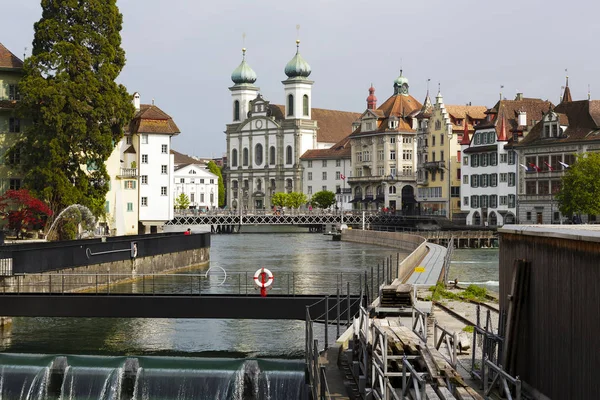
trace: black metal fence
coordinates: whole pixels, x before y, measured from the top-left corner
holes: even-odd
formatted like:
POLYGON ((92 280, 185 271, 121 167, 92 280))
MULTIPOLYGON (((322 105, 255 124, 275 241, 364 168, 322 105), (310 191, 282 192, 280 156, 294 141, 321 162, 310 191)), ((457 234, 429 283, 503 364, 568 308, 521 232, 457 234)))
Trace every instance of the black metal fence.
POLYGON ((26 244, 6 245, 0 247, 0 259, 11 259, 11 274, 37 273, 90 265, 101 263, 127 260, 138 257, 145 257, 210 247, 210 233, 205 233, 186 235, 182 233, 167 233, 165 234, 139 235, 111 237, 105 239, 88 239, 71 241, 51 242, 38 242, 26 244))

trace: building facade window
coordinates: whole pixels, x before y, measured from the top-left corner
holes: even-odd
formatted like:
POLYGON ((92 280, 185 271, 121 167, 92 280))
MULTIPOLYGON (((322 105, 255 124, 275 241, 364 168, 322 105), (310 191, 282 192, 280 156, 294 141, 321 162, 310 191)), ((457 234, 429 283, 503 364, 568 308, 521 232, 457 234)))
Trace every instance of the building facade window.
POLYGON ((328 172, 324 171, 322 173, 322 180, 327 180, 327 173, 328 172))
POLYGON ((127 212, 133 212, 133 204, 132 202, 128 202, 127 205, 127 212))
POLYGON ((146 175, 142 175, 141 178, 141 184, 148 184, 148 176, 146 175))
POLYGON ((303 115, 305 116, 309 116, 309 99, 308 95, 305 94, 303 97, 303 115))
POLYGON ((167 188, 166 186, 162 186, 161 189, 161 196, 166 196, 167 194, 167 188))
POLYGON ((167 154, 168 152, 168 145, 164 144, 162 144, 161 147, 161 153, 163 154, 167 154))
POLYGON ((327 167, 327 160, 322 160, 322 167, 327 167))
POLYGON ((148 155, 146 154, 142 154, 141 159, 141 163, 144 164, 148 164, 148 155))
POLYGON ((148 144, 148 135, 146 134, 142 134, 141 137, 141 143, 144 144, 148 144))
POLYGON ((312 194, 313 192, 312 186, 308 186, 307 189, 308 194, 312 194))
POLYGON ((312 160, 309 160, 307 163, 307 168, 312 168, 313 164, 312 166, 312 160))
POLYGON ((166 174, 168 173, 167 169, 167 165, 161 165, 161 174, 166 174))
POLYGON ((231 156, 231 163, 232 167, 237 167, 238 165, 238 153, 237 149, 232 149, 231 156))
POLYGON ((396 160, 396 151, 394 150, 390 150, 390 160, 396 160))
POLYGON ((19 133, 21 132, 20 125, 20 121, 18 118, 14 118, 13 117, 9 118, 9 132, 12 133, 19 133))
POLYGON ((340 167, 341 165, 341 161, 342 160, 338 159, 336 161, 336 167, 340 167))
POLYGON ((125 189, 132 190, 132 189, 136 189, 136 181, 134 180, 127 180, 124 182, 125 188, 125 189))
POLYGON ((312 172, 308 172, 307 177, 307 178, 310 182, 312 179, 312 172))
POLYGON ((340 180, 341 179, 341 175, 340 171, 336 171, 336 180, 340 180))
POLYGON ((270 149, 269 160, 269 164, 271 165, 275 165, 276 154, 276 150, 274 146, 271 146, 270 149))
POLYGON ((146 197, 141 197, 141 206, 148 206, 148 198, 146 197))
POLYGON ((262 144, 258 143, 255 147, 255 164, 258 165, 262 165, 263 161, 263 148, 262 144))
POLYGON ((287 146, 286 149, 286 164, 290 165, 291 163, 292 165, 292 146, 287 146))
POLYGON ((242 155, 243 160, 242 165, 244 166, 248 166, 249 160, 249 153, 248 148, 244 148, 243 151, 243 157, 242 155))
POLYGON ((234 109, 233 120, 235 121, 239 121, 240 119, 240 104, 238 100, 235 100, 234 103, 234 109))
POLYGON ((12 190, 20 190, 21 188, 21 179, 14 179, 14 178, 9 180, 9 189, 12 190))
POLYGON ((294 96, 291 94, 289 94, 288 97, 288 109, 287 116, 293 116, 294 114, 294 96))

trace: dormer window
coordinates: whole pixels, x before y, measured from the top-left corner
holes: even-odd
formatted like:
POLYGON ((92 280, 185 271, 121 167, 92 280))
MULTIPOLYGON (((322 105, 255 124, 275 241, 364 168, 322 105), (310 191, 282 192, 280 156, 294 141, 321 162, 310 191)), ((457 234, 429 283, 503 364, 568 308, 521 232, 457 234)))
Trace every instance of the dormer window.
POLYGON ((435 123, 435 129, 437 130, 441 129, 441 121, 437 120, 435 123))
POLYGON ((457 118, 456 123, 458 126, 462 126, 463 121, 462 119, 458 119, 457 118))
POLYGON ((388 125, 389 129, 397 129, 399 124, 399 121, 397 120, 389 120, 388 125))

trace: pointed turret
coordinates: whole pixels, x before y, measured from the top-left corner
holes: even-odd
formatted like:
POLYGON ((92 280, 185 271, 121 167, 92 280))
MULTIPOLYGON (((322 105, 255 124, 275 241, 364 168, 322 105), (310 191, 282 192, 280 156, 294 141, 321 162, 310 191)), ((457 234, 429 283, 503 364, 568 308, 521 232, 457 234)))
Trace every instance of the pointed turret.
POLYGON ((572 97, 570 91, 570 89, 568 83, 568 75, 566 78, 566 84, 565 86, 563 95, 561 100, 561 104, 563 103, 572 102, 572 97))
POLYGON ((371 83, 371 87, 369 89, 369 95, 366 100, 367 100, 367 109, 375 110, 377 106, 377 98, 374 93, 375 93, 375 89, 371 83))
POLYGON ((468 123, 468 116, 465 112, 464 125, 464 129, 462 138, 460 144, 469 146, 470 144, 469 132, 468 123))
POLYGON ((500 127, 498 133, 498 141, 507 141, 506 128, 506 120, 504 115, 503 113, 500 123, 500 127))

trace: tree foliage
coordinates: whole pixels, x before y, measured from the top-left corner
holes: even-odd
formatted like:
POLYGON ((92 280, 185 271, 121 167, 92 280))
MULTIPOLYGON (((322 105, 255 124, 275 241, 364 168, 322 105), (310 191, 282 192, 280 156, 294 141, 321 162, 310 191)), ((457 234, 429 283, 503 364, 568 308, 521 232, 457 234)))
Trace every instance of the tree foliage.
POLYGON ((122 17, 114 0, 41 0, 42 17, 34 26, 33 54, 24 62, 24 76, 19 85, 21 99, 18 111, 21 117, 31 122, 26 130, 22 140, 9 151, 9 155, 20 152, 24 183, 37 197, 46 201, 54 213, 71 204, 84 204, 96 215, 102 215, 109 179, 104 163, 123 134, 123 127, 129 123, 135 112, 125 86, 114 83, 125 63, 125 54, 121 46, 122 17))
POLYGON ((271 204, 277 207, 285 207, 287 203, 287 200, 288 194, 284 192, 278 192, 274 193, 271 199, 271 204))
POLYGON ((314 207, 325 209, 330 207, 336 203, 335 193, 323 190, 313 194, 311 198, 311 205, 314 207))
POLYGON ((569 216, 583 214, 600 215, 600 153, 585 153, 577 155, 577 161, 568 168, 562 179, 561 189, 555 197, 559 204, 559 208, 562 214, 569 216))
POLYGON ((296 209, 300 207, 305 204, 306 204, 307 200, 307 198, 305 194, 301 192, 292 192, 287 194, 286 199, 286 206, 292 208, 296 209))
POLYGON ((218 176, 218 206, 221 207, 225 205, 226 198, 225 197, 225 187, 223 181, 221 169, 216 163, 211 160, 208 163, 208 168, 210 172, 218 176))
POLYGON ((185 193, 182 193, 175 199, 174 204, 174 208, 178 210, 184 210, 188 209, 190 205, 190 201, 188 197, 185 193))
POLYGON ((31 196, 28 190, 23 189, 19 190, 8 190, 4 195, 0 196, 0 215, 9 229, 15 230, 18 239, 20 233, 24 233, 29 230, 34 229, 42 229, 47 221, 48 216, 52 215, 52 212, 46 204, 40 200, 31 196))

